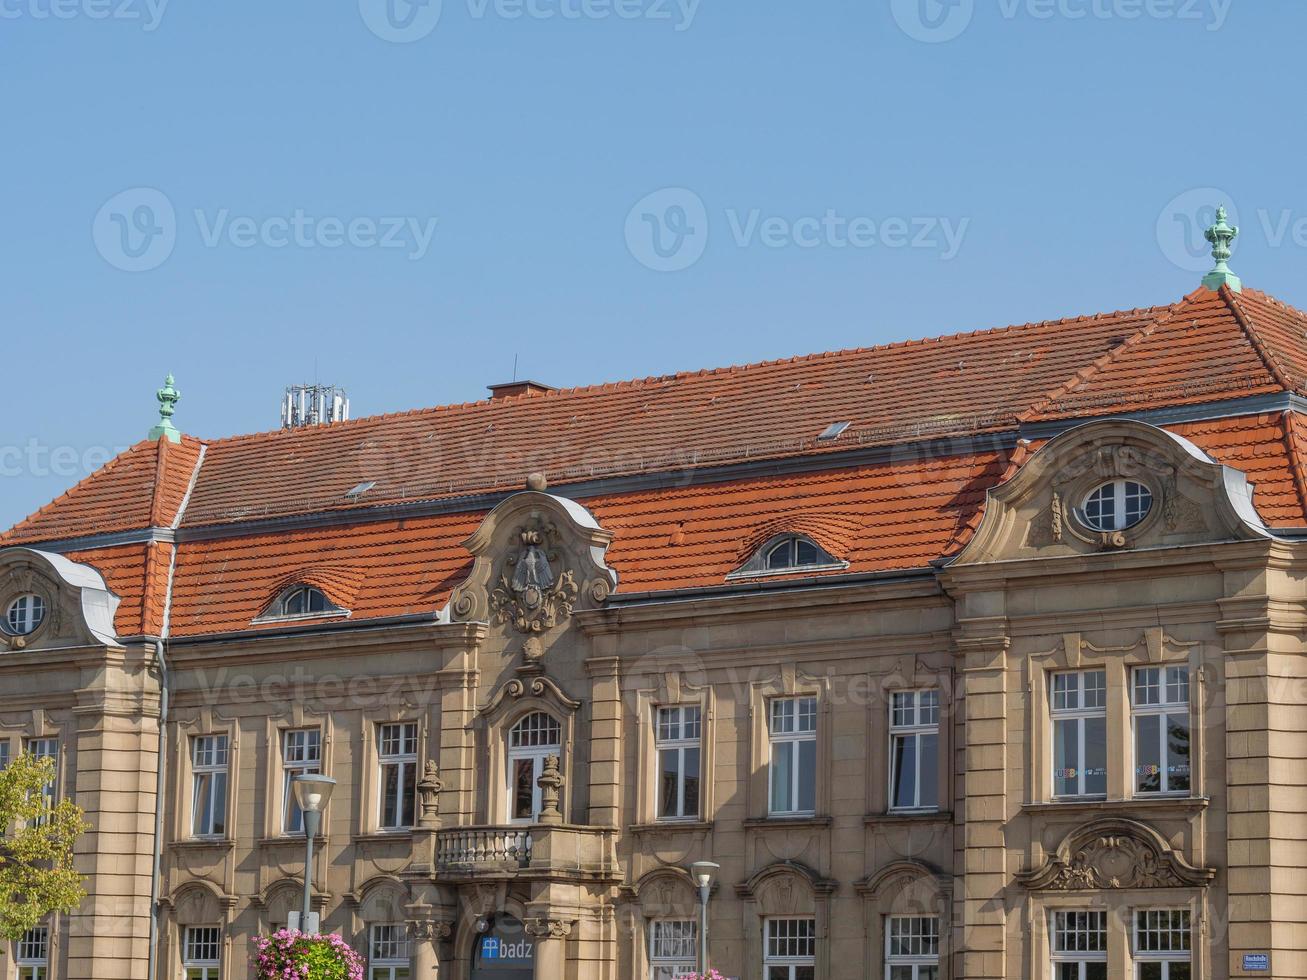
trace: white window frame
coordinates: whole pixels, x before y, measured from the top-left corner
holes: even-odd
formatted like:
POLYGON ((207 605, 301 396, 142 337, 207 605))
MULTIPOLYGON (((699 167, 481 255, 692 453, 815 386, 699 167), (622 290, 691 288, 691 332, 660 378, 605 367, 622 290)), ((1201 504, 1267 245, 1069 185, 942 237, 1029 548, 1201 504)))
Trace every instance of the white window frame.
POLYGON ((42 626, 48 613, 47 605, 43 597, 34 593, 28 593, 15 597, 6 607, 3 625, 5 634, 16 637, 24 637, 33 634, 42 626))
POLYGON ((1122 531, 1139 525, 1151 513, 1155 500, 1152 490, 1144 483, 1137 480, 1119 478, 1095 486, 1085 496, 1082 502, 1079 515, 1087 527, 1095 531, 1106 532, 1122 531), (1105 524, 1089 516, 1089 502, 1102 491, 1111 487, 1111 520, 1105 524), (1145 502, 1137 517, 1133 521, 1127 518, 1127 509, 1132 497, 1145 502), (1138 488, 1138 492, 1129 488, 1138 488))
POLYGON ((282 736, 283 800, 282 830, 284 834, 298 834, 304 832, 303 821, 294 790, 294 779, 301 775, 314 775, 322 773, 322 732, 320 728, 284 729, 282 736))
MULTIPOLYGON (((56 737, 36 737, 26 739, 24 746, 25 753, 39 759, 53 759, 56 767, 55 777, 43 786, 42 793, 48 808, 52 808, 56 805, 58 797, 59 779, 58 769, 60 754, 60 740, 56 737)), ((42 816, 37 818, 36 825, 40 826, 44 823, 46 818, 42 816)))
POLYGON ((699 820, 702 804, 703 792, 702 706, 695 704, 658 707, 655 712, 655 804, 658 821, 699 820), (664 752, 676 757, 677 783, 675 813, 663 813, 664 799, 662 781, 664 752), (698 785, 696 806, 687 812, 686 801, 687 769, 686 762, 687 753, 693 753, 696 763, 698 785))
POLYGON ((1052 763, 1050 767, 1051 791, 1055 799, 1097 799, 1106 797, 1109 759, 1105 752, 1104 788, 1102 792, 1089 793, 1085 790, 1087 770, 1086 761, 1086 720, 1102 718, 1105 734, 1107 727, 1107 684, 1105 668, 1095 667, 1080 670, 1055 672, 1049 677, 1050 752, 1052 763), (1077 743, 1076 792, 1058 793, 1059 774, 1056 751, 1058 722, 1073 722, 1077 743), (1069 689, 1065 692, 1058 691, 1058 683, 1061 678, 1077 677, 1074 706, 1058 705, 1059 694, 1072 693, 1069 689), (1085 681, 1091 675, 1102 678, 1102 687, 1087 688, 1085 681), (1086 706, 1087 694, 1092 689, 1101 703, 1086 706))
POLYGON ((187 926, 183 934, 183 975, 186 980, 221 980, 222 926, 187 926), (215 956, 211 958, 207 955, 197 955, 197 953, 207 954, 211 948, 215 956))
POLYGON ((416 793, 419 731, 417 722, 381 722, 377 727, 378 781, 378 794, 377 825, 382 831, 401 832, 410 830, 417 819, 416 793), (396 793, 394 803, 395 821, 386 822, 387 796, 387 771, 392 768, 396 769, 396 793), (405 802, 411 811, 412 819, 405 823, 405 802))
POLYGON ((798 569, 819 567, 824 564, 822 551, 813 541, 801 536, 793 536, 777 542, 768 548, 763 558, 762 566, 765 570, 776 572, 798 569), (786 551, 785 564, 772 565, 772 556, 783 549, 786 551), (802 548, 811 549, 812 561, 803 561, 799 553, 802 548))
POLYGON ((771 917, 764 921, 763 980, 772 980, 774 970, 785 970, 785 980, 799 980, 799 969, 808 968, 815 974, 816 960, 816 926, 814 917, 771 917), (781 931, 789 934, 780 935, 781 931))
POLYGON ((368 936, 368 980, 409 980, 411 973, 410 947, 405 923, 378 923, 370 926, 368 936))
POLYGON ((921 980, 923 968, 933 969, 938 977, 940 960, 940 920, 938 916, 892 915, 885 918, 885 980, 890 980, 895 969, 910 969, 910 980, 921 980))
POLYGON ((1090 964, 1102 963, 1106 971, 1108 940, 1107 911, 1100 909, 1059 909, 1049 913, 1049 944, 1052 980, 1060 980, 1058 967, 1062 964, 1078 964, 1078 980, 1089 980, 1088 969, 1090 964), (1063 940, 1068 936, 1085 937, 1085 946, 1089 947, 1088 937, 1101 936, 1101 949, 1088 949, 1067 948, 1063 940), (1083 929, 1072 925, 1065 916, 1086 916, 1083 929), (1059 928, 1059 922, 1068 921, 1068 928, 1059 928))
POLYGON ((693 919, 650 919, 648 932, 649 946, 649 980, 675 980, 687 974, 694 974, 697 969, 697 922, 693 919), (663 931, 675 935, 660 935, 663 931))
POLYGON ((1135 796, 1188 795, 1192 793, 1194 766, 1192 746, 1191 679, 1189 666, 1185 665, 1136 666, 1131 677, 1132 732, 1134 743, 1135 760, 1132 790, 1135 796), (1139 732, 1139 720, 1147 717, 1159 717, 1158 752, 1160 763, 1161 788, 1157 790, 1140 789, 1141 765, 1139 758, 1139 750, 1142 744, 1139 732), (1171 789, 1173 767, 1168 736, 1168 718, 1178 715, 1184 715, 1186 728, 1191 738, 1187 762, 1189 786, 1171 789), (1158 699, 1144 701, 1140 693, 1156 689, 1158 699), (1156 675, 1156 683, 1148 683, 1150 675, 1156 675))
POLYGON ((801 695, 793 697, 779 697, 767 701, 767 716, 769 747, 768 788, 768 815, 784 817, 815 816, 818 774, 815 769, 812 775, 813 791, 813 806, 805 808, 798 807, 801 782, 799 761, 801 756, 800 743, 809 742, 813 745, 814 767, 818 766, 816 745, 818 706, 816 695, 801 695), (790 782, 787 799, 792 806, 788 809, 776 807, 775 782, 777 770, 777 758, 780 751, 790 755, 790 782), (782 708, 786 705, 793 705, 793 711, 788 719, 782 708))
POLYGON ((892 691, 890 699, 889 776, 889 809, 894 812, 935 811, 939 808, 940 724, 940 692, 938 688, 905 691, 892 691), (913 773, 913 802, 899 806, 895 801, 899 759, 898 746, 900 742, 912 742, 913 773), (930 735, 935 737, 935 780, 929 791, 934 800, 923 803, 922 758, 922 740, 930 735))
POLYGON ((515 720, 507 734, 507 818, 510 824, 528 825, 536 822, 542 808, 542 796, 538 781, 543 772, 544 760, 551 755, 557 755, 562 766, 562 723, 550 713, 542 710, 534 710, 515 720), (515 816, 516 790, 516 771, 518 762, 529 762, 532 767, 532 811, 529 817, 515 816), (544 738, 551 732, 555 737, 551 739, 544 738))
POLYGON ((191 736, 192 793, 191 836, 195 838, 222 838, 226 836, 228 821, 227 810, 230 779, 229 775, 230 743, 228 735, 223 732, 205 735, 191 736), (206 823, 204 802, 207 795, 208 801, 206 823), (216 787, 221 789, 220 800, 216 787))
POLYGON ((1188 967, 1192 976, 1192 913, 1188 908, 1135 909, 1131 930, 1136 980, 1141 980, 1145 964, 1160 964, 1160 980, 1171 980, 1171 965, 1182 964, 1188 967), (1175 937, 1183 937, 1182 948, 1162 948, 1172 945, 1169 940, 1175 937), (1168 942, 1146 942, 1145 937, 1148 932, 1159 938, 1165 936, 1168 942), (1163 923, 1162 917, 1169 919, 1168 923, 1163 923), (1144 949, 1145 945, 1157 948, 1144 949))
POLYGON ((48 926, 36 926, 31 929, 13 945, 17 980, 49 980, 49 952, 50 932, 48 926))

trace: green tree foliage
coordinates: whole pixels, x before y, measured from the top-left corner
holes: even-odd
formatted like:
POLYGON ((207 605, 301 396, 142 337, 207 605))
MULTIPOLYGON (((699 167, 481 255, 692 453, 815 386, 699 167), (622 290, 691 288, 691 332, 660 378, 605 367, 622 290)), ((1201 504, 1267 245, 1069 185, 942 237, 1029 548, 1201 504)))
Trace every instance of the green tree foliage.
POLYGON ((81 808, 66 800, 52 804, 44 789, 56 780, 55 760, 22 754, 0 773, 0 851, 0 937, 16 941, 52 913, 74 911, 86 895, 82 879, 73 868, 73 848, 78 836, 90 827, 81 808))

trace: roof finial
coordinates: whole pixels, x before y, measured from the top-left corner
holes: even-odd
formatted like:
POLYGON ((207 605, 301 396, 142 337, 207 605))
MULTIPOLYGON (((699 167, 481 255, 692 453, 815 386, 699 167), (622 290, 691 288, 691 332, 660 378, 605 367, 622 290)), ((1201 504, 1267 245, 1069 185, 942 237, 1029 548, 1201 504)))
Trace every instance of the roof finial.
POLYGON ((1213 246, 1212 254, 1217 263, 1215 267, 1203 280, 1203 285, 1215 291, 1225 284, 1234 292, 1240 292, 1242 288, 1241 280, 1230 269, 1227 263, 1232 254, 1231 244, 1239 232, 1238 228, 1227 223, 1227 213, 1224 206, 1219 206, 1216 213, 1216 224, 1207 230, 1205 237, 1213 246))
POLYGON ((155 441, 165 438, 170 442, 177 443, 181 441, 181 434, 171 421, 182 393, 175 386, 173 374, 169 373, 163 387, 157 391, 156 396, 159 403, 160 422, 149 431, 148 438, 155 441))

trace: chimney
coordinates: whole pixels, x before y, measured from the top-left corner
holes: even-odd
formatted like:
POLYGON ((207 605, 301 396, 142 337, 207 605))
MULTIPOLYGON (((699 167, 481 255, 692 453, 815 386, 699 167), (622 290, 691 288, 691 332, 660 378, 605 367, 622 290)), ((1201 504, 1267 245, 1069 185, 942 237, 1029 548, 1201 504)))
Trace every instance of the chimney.
POLYGON ((555 387, 531 380, 524 380, 487 386, 493 400, 500 400, 518 396, 524 396, 533 397, 557 390, 555 387))

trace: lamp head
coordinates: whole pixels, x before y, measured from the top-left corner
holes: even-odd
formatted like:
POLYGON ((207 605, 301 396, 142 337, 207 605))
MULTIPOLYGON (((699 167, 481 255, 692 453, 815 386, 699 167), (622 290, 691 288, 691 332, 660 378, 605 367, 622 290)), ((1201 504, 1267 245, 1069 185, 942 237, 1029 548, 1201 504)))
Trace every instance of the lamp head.
POLYGON ((317 774, 297 775, 293 780, 293 784, 296 800, 304 813, 314 812, 321 813, 327 805, 336 784, 335 780, 326 776, 317 774))
POLYGON ((709 886, 713 877, 713 873, 719 869, 720 865, 716 863, 708 861, 699 861, 692 864, 690 870, 692 876, 697 884, 701 888, 705 888, 709 886))

